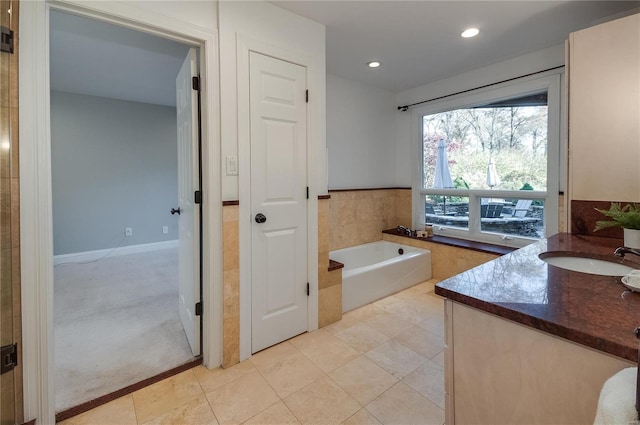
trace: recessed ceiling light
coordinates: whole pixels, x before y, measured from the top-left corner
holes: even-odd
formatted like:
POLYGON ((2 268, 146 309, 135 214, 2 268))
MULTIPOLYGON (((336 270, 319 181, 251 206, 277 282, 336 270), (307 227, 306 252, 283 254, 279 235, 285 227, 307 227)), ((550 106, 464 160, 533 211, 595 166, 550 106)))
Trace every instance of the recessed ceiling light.
POLYGON ((475 36, 478 35, 479 31, 477 28, 469 28, 467 29, 461 33, 461 36, 464 38, 470 38, 475 36))
POLYGON ((381 63, 378 61, 370 61, 372 62, 368 62, 367 65, 370 68, 377 68, 381 66, 381 63))

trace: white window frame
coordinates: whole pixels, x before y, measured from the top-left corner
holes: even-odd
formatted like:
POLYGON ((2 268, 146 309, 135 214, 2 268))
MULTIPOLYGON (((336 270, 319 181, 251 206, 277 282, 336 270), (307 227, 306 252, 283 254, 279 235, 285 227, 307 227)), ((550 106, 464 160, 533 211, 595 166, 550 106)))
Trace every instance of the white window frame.
POLYGON ((518 248, 538 240, 521 236, 481 231, 480 208, 481 198, 502 198, 544 200, 544 236, 548 237, 558 232, 559 191, 561 155, 560 148, 561 124, 561 81, 562 71, 551 71, 530 77, 525 77, 502 84, 432 102, 420 107, 413 108, 411 120, 412 132, 412 152, 415 159, 412 163, 412 193, 413 227, 419 229, 425 226, 425 195, 443 195, 469 198, 469 218, 468 229, 442 225, 434 225, 434 234, 518 248), (547 191, 498 190, 424 189, 423 132, 423 117, 425 116, 457 109, 469 108, 503 100, 534 94, 547 90, 548 121, 547 126, 547 191))

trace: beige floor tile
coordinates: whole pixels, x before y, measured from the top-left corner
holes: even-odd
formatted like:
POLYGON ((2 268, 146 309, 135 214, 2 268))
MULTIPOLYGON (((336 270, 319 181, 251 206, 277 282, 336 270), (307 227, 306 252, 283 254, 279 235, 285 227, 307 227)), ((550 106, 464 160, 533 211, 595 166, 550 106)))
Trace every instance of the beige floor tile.
MULTIPOLYGON (((444 315, 444 309, 445 308, 423 302, 408 300, 407 301, 394 304, 387 309, 388 312, 406 321, 416 325, 427 319, 434 318, 442 318, 444 315)), ((430 298, 434 297, 426 296, 430 298)))
POLYGON ((190 401, 191 401, 203 393, 192 369, 179 374, 132 393, 138 422, 144 423, 190 401))
POLYGON ((279 397, 283 398, 304 387, 314 381, 324 376, 323 371, 301 352, 295 349, 286 355, 278 356, 276 361, 272 363, 259 363, 261 366, 256 365, 261 374, 276 392, 279 397))
POLYGON ((427 361, 413 372, 406 376, 402 381, 427 398, 442 409, 445 409, 444 376, 444 370, 438 365, 430 361, 427 361))
POLYGON ((116 424, 121 425, 136 425, 137 423, 133 399, 132 395, 127 395, 74 417, 68 419, 59 423, 59 425, 112 425, 116 424))
POLYGON ((385 312, 363 322, 391 339, 400 333, 414 326, 413 325, 391 314, 385 312))
POLYGON ((397 378, 393 376, 372 361, 363 356, 361 356, 356 359, 330 373, 331 378, 357 401, 364 406, 398 382, 397 378))
POLYGON ((398 299, 406 301, 419 302, 430 303, 431 300, 427 297, 431 297, 428 291, 421 287, 412 287, 395 295, 398 299))
POLYGON ((274 405, 244 423, 246 425, 299 425, 300 423, 295 416, 284 403, 281 401, 274 405))
POLYGON ((255 370, 254 365, 248 360, 244 361, 226 369, 219 368, 213 369, 208 369, 203 366, 199 366, 193 369, 194 373, 204 392, 207 392, 233 381, 255 370))
POLYGON ((249 360, 257 369, 265 369, 279 362, 283 358, 298 350, 288 341, 286 341, 261 351, 251 356, 249 360))
POLYGON ((143 424, 144 425, 219 425, 205 396, 201 395, 195 399, 180 406, 170 411, 143 424))
POLYGON ((358 411, 361 407, 358 403, 329 377, 325 377, 288 396, 285 400, 286 404, 302 424, 338 424, 351 416, 358 411))
POLYGON ((427 318, 418 323, 417 326, 430 332, 444 337, 444 316, 440 317, 433 317, 427 318))
POLYGON ((329 325, 322 328, 323 331, 335 334, 338 332, 345 330, 361 322, 360 321, 351 316, 343 315, 342 319, 329 325))
POLYGON ((298 349, 323 371, 327 373, 345 364, 359 356, 359 353, 332 334, 321 330, 305 334, 290 340, 291 344, 298 349))
POLYGON ((427 359, 401 344, 396 341, 392 340, 373 349, 365 354, 365 356, 376 363, 397 378, 400 379, 412 372, 425 362, 427 359))
POLYGON ((444 360, 445 356, 444 358, 445 353, 444 350, 443 351, 439 353, 431 359, 430 360, 434 363, 438 365, 444 369, 445 365, 444 360))
POLYGON ((206 396, 218 420, 222 424, 234 424, 241 423, 263 411, 279 401, 279 397, 257 370, 220 387, 206 393, 206 396))
POLYGON ((358 323, 348 328, 335 333, 336 337, 337 337, 360 353, 364 353, 385 342, 390 338, 363 323, 358 323))
POLYGON ((384 424, 423 425, 441 425, 444 421, 444 411, 404 383, 400 382, 369 404, 366 408, 371 413, 384 424))
POLYGON ((385 312, 374 304, 369 304, 361 307, 350 311, 345 315, 360 321, 364 321, 372 318, 385 312))
POLYGON ((444 338, 440 335, 435 334, 416 326, 412 326, 411 328, 395 336, 393 339, 424 357, 428 359, 432 358, 442 351, 444 348, 444 338))
POLYGON ((392 296, 389 296, 374 302, 373 304, 383 310, 388 312, 390 308, 393 308, 399 306, 397 305, 402 305, 403 301, 403 300, 399 298, 395 295, 390 295, 392 296))
POLYGON ((382 425, 380 421, 379 421, 369 412, 363 408, 355 414, 343 422, 343 425, 382 425))

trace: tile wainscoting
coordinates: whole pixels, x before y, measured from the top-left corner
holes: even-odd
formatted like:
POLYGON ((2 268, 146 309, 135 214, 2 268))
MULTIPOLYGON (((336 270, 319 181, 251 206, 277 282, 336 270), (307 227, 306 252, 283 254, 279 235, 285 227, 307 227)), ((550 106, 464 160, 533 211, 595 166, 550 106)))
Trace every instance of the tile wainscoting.
POLYGON ((223 205, 223 297, 224 301, 223 306, 223 356, 222 367, 228 367, 238 363, 240 359, 239 345, 240 343, 240 324, 239 319, 240 313, 239 290, 239 209, 237 205, 223 205))
POLYGON ((17 423, 23 423, 23 392, 22 387, 23 377, 22 346, 21 295, 20 222, 19 141, 18 67, 19 57, 19 1, 2 0, 0 9, 1 25, 14 31, 14 53, 2 52, 0 72, 0 134, 3 145, 0 149, 0 258, 2 273, 0 286, 2 290, 0 294, 1 331, 3 338, 17 344, 19 358, 13 373, 5 374, 0 381, 2 393, 15 394, 15 398, 10 396, 3 397, 0 411, 4 411, 3 419, 13 416, 17 423), (6 417, 9 412, 13 413, 6 417))
POLYGON ((329 245, 330 251, 377 241, 382 239, 382 230, 402 225, 411 228, 411 189, 405 188, 392 188, 390 189, 343 190, 330 190, 331 199, 329 201, 329 226, 330 232, 329 245))

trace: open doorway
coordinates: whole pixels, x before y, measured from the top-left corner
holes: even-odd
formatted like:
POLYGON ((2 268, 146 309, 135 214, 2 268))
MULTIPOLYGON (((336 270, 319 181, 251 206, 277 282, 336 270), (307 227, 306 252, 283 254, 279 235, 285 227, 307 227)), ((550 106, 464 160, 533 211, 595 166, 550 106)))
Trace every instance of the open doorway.
MULTIPOLYGON (((193 134, 197 134, 197 119, 181 119, 176 107, 176 77, 186 62, 192 67, 197 55, 185 45, 121 27, 52 10, 50 25, 51 49, 51 130, 54 269, 54 346, 56 411, 61 411, 105 395, 193 360, 200 352, 200 328, 194 305, 200 300, 200 210, 193 200, 185 203, 184 194, 200 189, 196 139, 184 159, 185 143, 179 143, 180 133, 190 148, 193 134), (185 286, 191 293, 183 294, 185 286)), ((197 114, 197 104, 189 109, 189 114, 197 114)))

